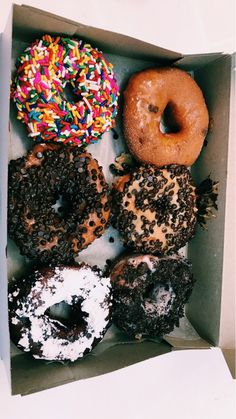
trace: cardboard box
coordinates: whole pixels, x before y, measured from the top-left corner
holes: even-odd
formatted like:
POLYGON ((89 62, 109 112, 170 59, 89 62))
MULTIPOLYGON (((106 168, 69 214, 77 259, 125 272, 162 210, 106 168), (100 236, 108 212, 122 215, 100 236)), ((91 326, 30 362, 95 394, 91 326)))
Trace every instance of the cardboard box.
MULTIPOLYGON (((231 96, 232 57, 221 53, 185 56, 180 53, 169 51, 123 35, 87 26, 26 6, 15 5, 4 32, 1 36, 1 65, 0 69, 1 113, 0 169, 1 187, 0 191, 1 239, 0 247, 1 277, 0 307, 1 313, 0 335, 1 354, 6 366, 13 394, 26 394, 81 379, 103 374, 148 358, 167 353, 173 349, 209 347, 213 345, 230 350, 234 349, 234 295, 232 291, 234 284, 234 258, 232 254, 234 235, 232 235, 232 216, 234 203, 232 186, 234 177, 233 146, 233 128, 230 124, 231 96), (91 354, 72 364, 50 363, 36 360, 10 345, 7 310, 7 279, 24 270, 25 260, 11 241, 7 242, 7 168, 8 160, 23 155, 25 151, 34 145, 27 137, 25 128, 16 118, 16 111, 14 105, 9 108, 9 89, 12 69, 19 54, 31 41, 45 33, 64 34, 88 40, 91 44, 101 49, 113 64, 122 93, 123 87, 132 73, 141 69, 153 66, 175 64, 184 69, 190 71, 204 92, 211 119, 211 128, 207 137, 208 145, 204 147, 198 160, 191 170, 197 184, 210 174, 213 179, 220 181, 217 218, 209 223, 207 232, 198 228, 195 238, 190 241, 186 251, 193 264, 194 274, 197 280, 190 302, 185 310, 194 330, 185 319, 181 322, 181 328, 162 341, 143 341, 139 343, 130 342, 123 334, 112 328, 91 354), (10 130, 8 123, 10 112, 10 130)), ((113 181, 107 167, 125 147, 122 137, 122 109, 120 109, 117 125, 120 140, 114 141, 111 133, 105 134, 109 138, 89 147, 89 151, 96 157, 104 169, 108 182, 113 181)), ((80 254, 78 259, 102 266, 105 259, 114 257, 122 247, 107 245, 109 231, 80 254), (103 249, 103 255, 101 259, 100 245, 103 249)))

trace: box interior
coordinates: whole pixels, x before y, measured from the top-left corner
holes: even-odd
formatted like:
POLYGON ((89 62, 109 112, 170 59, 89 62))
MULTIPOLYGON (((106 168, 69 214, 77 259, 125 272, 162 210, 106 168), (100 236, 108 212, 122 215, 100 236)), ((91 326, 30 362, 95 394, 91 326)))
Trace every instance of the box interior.
MULTIPOLYGON (((192 333, 191 326, 183 327, 164 341, 142 341, 138 343, 131 342, 122 334, 113 327, 90 355, 72 364, 49 363, 32 359, 30 355, 21 352, 13 344, 11 349, 12 394, 26 394, 72 381, 105 373, 170 351, 172 346, 179 348, 184 347, 207 347, 209 342, 214 345, 218 344, 220 325, 224 224, 228 131, 230 75, 230 57, 217 54, 184 57, 178 53, 171 52, 129 37, 79 24, 30 7, 22 6, 14 6, 13 21, 13 45, 12 68, 14 68, 16 58, 31 41, 45 33, 62 34, 84 38, 96 46, 102 49, 106 57, 113 63, 121 93, 120 110, 116 128, 119 136, 118 140, 114 139, 112 133, 106 133, 101 141, 87 148, 103 167, 106 179, 110 185, 113 179, 108 167, 117 155, 126 149, 122 131, 122 91, 132 73, 148 67, 167 65, 174 63, 194 73, 194 77, 204 92, 211 119, 211 127, 207 139, 208 144, 203 149, 200 157, 191 170, 197 184, 209 175, 214 180, 220 180, 220 188, 218 201, 219 207, 216 219, 210 221, 206 232, 198 228, 195 237, 188 245, 188 257, 192 260, 194 273, 197 280, 193 293, 187 308, 187 316, 200 335, 192 333)), ((124 250, 117 233, 111 226, 105 234, 80 254, 78 259, 103 267, 106 259, 111 259, 124 250), (114 246, 107 240, 111 234, 115 239, 114 246)), ((16 120, 16 110, 14 104, 11 104, 10 117, 10 137, 8 155, 11 160, 22 155, 33 146, 32 141, 27 138, 25 126, 16 120)), ((14 276, 20 275, 30 267, 13 242, 8 241, 8 276, 9 280, 14 276)))

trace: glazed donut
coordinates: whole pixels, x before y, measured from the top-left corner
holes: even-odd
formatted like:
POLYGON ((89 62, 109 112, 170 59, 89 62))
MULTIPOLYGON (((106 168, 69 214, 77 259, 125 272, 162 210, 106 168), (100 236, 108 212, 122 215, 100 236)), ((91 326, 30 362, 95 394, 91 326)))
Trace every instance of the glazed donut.
POLYGON ((113 210, 112 222, 114 226, 120 233, 124 241, 124 245, 132 248, 142 253, 151 253, 159 255, 164 254, 170 254, 175 252, 186 244, 186 243, 193 235, 196 222, 196 199, 195 188, 193 184, 189 170, 184 166, 172 165, 161 169, 150 165, 145 165, 137 168, 131 173, 119 178, 117 182, 114 186, 113 199, 113 210))
POLYGON ((111 270, 110 276, 113 290, 113 320, 117 327, 132 337, 139 339, 146 336, 153 337, 159 337, 171 332, 175 326, 179 326, 179 320, 184 314, 184 306, 188 301, 192 291, 194 283, 194 279, 191 270, 191 265, 188 260, 177 255, 161 258, 151 255, 131 255, 122 258, 115 264, 111 270))
POLYGON ((63 266, 41 269, 25 277, 12 285, 9 294, 10 331, 12 339, 16 345, 25 351, 31 353, 34 358, 47 360, 74 361, 90 352, 102 338, 109 324, 111 304, 110 279, 103 277, 98 269, 82 263, 77 266, 63 266), (61 316, 52 314, 50 310, 55 310, 59 303, 65 304, 61 316), (65 307, 69 308, 65 316, 65 307))
POLYGON ((94 240, 102 235, 107 224, 110 212, 110 203, 108 187, 103 174, 102 168, 94 158, 88 153, 79 148, 55 144, 44 144, 36 144, 33 149, 24 157, 11 161, 9 165, 8 222, 9 235, 20 248, 21 253, 42 263, 54 262, 61 263, 72 261, 77 254, 94 240))
POLYGON ((159 167, 166 165, 174 164, 190 166, 195 162, 200 152, 208 130, 209 116, 203 95, 199 87, 189 74, 182 70, 175 68, 158 68, 145 70, 132 76, 124 93, 124 113, 123 118, 125 138, 130 151, 138 161, 155 165, 159 167), (165 114, 169 120, 169 124, 174 124, 171 129, 172 132, 162 132, 160 124, 165 114))
POLYGON ((53 141, 79 145, 97 142, 103 133, 111 129, 114 125, 114 119, 117 113, 118 88, 115 78, 112 64, 105 59, 101 52, 93 48, 87 43, 66 37, 59 37, 54 38, 49 35, 44 35, 41 40, 37 40, 29 46, 19 58, 17 64, 17 71, 12 91, 12 95, 18 110, 17 118, 26 124, 30 137, 35 140, 53 141), (69 84, 73 90, 74 100, 67 100, 64 89, 69 84))

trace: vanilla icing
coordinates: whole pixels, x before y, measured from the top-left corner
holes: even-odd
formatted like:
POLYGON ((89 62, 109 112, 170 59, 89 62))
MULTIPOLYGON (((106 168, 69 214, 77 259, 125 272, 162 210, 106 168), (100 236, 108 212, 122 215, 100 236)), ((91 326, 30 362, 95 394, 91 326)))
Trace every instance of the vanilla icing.
MULTIPOLYGON (((22 318, 28 318, 30 322, 29 328, 23 327, 21 331, 21 337, 18 343, 25 351, 30 351, 32 342, 39 344, 41 353, 40 355, 32 355, 36 358, 40 358, 50 360, 69 360, 74 361, 83 356, 85 350, 90 351, 95 339, 101 339, 109 320, 110 303, 108 303, 110 294, 110 278, 102 278, 88 266, 85 265, 79 269, 67 267, 54 269, 54 275, 46 280, 42 276, 37 278, 28 295, 24 300, 17 302, 17 307, 14 314, 11 319, 12 324, 16 325, 21 323, 22 318), (81 311, 87 314, 86 319, 86 331, 79 333, 77 337, 72 341, 59 337, 58 332, 58 326, 59 322, 50 318, 45 312, 53 305, 63 301, 71 305, 75 296, 79 296, 81 300, 81 311)), ((12 293, 10 299, 14 297, 12 293)))

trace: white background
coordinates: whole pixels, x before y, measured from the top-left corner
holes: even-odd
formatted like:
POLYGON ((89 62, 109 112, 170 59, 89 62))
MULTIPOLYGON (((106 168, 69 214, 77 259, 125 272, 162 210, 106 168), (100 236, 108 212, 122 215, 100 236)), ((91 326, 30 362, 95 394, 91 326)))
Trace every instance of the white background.
POLYGON ((1 419, 235 419, 235 381, 231 378, 220 349, 198 350, 178 351, 157 357, 118 371, 94 378, 76 382, 28 396, 9 396, 3 367, 0 371, 0 409, 1 419))
MULTIPOLYGON (((184 53, 219 52, 217 51, 231 52, 235 51, 235 0, 119 0, 15 0, 14 3, 31 5, 82 23, 103 28, 133 36, 154 44, 184 53)), ((8 0, 0 0, 0 32, 5 23, 12 2, 8 0)))
MULTIPOLYGON (((220 350, 216 349, 176 352, 155 358, 107 375, 74 383, 26 397, 10 396, 3 365, 0 360, 0 411, 1 419, 92 419, 158 419, 162 417, 166 419, 174 418, 189 419, 230 419, 235 417, 235 384, 230 375, 220 350)), ((100 1, 90 0, 64 0, 26 0, 22 3, 38 7, 73 20, 133 36, 169 49, 184 53, 196 53, 224 51, 232 53, 235 49, 235 0, 126 0, 104 0, 100 1)), ((3 29, 11 6, 11 0, 1 0, 0 21, 0 33, 3 29)))

